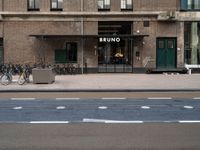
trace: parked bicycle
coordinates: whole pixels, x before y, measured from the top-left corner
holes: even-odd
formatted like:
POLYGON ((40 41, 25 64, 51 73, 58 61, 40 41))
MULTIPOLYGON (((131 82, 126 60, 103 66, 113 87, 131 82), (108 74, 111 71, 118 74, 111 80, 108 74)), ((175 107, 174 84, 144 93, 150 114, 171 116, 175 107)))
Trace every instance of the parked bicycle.
POLYGON ((1 74, 0 81, 2 85, 9 85, 12 81, 12 74, 13 70, 11 66, 9 65, 3 65, 1 68, 2 76, 1 74))
POLYGON ((25 83, 29 83, 30 81, 31 67, 28 65, 24 65, 26 66, 23 66, 20 70, 18 81, 19 86, 20 85, 23 85, 25 83))

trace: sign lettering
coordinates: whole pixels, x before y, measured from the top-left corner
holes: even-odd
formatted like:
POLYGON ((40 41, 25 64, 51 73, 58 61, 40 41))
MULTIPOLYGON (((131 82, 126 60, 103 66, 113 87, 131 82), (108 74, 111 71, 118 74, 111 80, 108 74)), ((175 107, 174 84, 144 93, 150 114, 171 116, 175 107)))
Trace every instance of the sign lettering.
POLYGON ((100 37, 99 40, 99 42, 105 42, 109 43, 112 42, 117 42, 118 43, 122 40, 118 37, 100 37))

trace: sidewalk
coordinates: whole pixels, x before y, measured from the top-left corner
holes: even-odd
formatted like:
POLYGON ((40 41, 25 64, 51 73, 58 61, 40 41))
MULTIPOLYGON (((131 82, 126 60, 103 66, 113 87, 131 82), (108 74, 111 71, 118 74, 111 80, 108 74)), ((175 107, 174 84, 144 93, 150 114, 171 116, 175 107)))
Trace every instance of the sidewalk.
POLYGON ((56 81, 52 84, 35 84, 31 83, 23 85, 17 85, 17 76, 14 77, 14 82, 7 86, 0 85, 0 92, 7 91, 63 91, 169 91, 200 91, 200 74, 195 74, 189 75, 185 74, 175 75, 153 74, 89 74, 85 75, 72 75, 60 76, 56 76, 56 81))

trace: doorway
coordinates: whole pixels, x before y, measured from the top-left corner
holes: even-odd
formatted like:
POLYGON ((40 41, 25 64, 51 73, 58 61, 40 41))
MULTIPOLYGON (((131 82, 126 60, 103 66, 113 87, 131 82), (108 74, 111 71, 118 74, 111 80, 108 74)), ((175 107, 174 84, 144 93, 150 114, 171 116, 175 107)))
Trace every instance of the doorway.
POLYGON ((132 22, 108 22, 104 21, 106 22, 99 22, 98 27, 99 42, 98 43, 98 72, 132 72, 133 52, 131 51, 132 49, 132 40, 126 35, 131 35, 132 27, 132 22))
POLYGON ((156 61, 157 69, 175 69, 176 67, 176 59, 177 53, 176 55, 177 39, 175 38, 157 38, 157 54, 156 61))

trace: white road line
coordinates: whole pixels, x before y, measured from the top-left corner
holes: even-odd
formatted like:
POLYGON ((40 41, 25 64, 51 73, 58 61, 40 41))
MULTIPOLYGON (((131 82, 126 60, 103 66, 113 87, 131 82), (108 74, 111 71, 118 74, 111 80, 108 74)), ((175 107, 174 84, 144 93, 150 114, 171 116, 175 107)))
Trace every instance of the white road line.
POLYGON ((20 110, 24 107, 20 106, 16 106, 18 107, 13 107, 14 110, 20 110))
POLYGON ((66 109, 66 107, 64 106, 57 106, 56 109, 61 110, 66 109))
POLYGON ((36 98, 11 98, 11 100, 36 100, 36 98))
POLYGON ((141 106, 141 109, 150 109, 150 107, 148 106, 141 106))
POLYGON ((105 121, 106 124, 140 124, 145 122, 143 121, 118 121, 112 120, 114 121, 111 120, 105 121))
POLYGON ((106 120, 100 119, 91 119, 85 118, 81 121, 83 122, 90 123, 105 123, 106 120))
POLYGON ((114 124, 118 124, 116 123, 121 124, 131 124, 129 123, 135 124, 144 123, 144 121, 137 121, 139 120, 133 121, 127 121, 115 120, 111 120, 97 119, 91 119, 85 118, 81 121, 88 123, 99 123, 114 124))
POLYGON ((98 109, 104 110, 109 108, 106 106, 99 106, 98 109))
POLYGON ((177 121, 180 123, 200 123, 200 120, 179 120, 181 121, 177 121))
POLYGON ((148 99, 152 100, 156 99, 154 100, 161 99, 172 99, 172 97, 148 97, 148 99))
POLYGON ((200 97, 195 97, 192 99, 199 99, 200 101, 200 97))
POLYGON ((68 121, 31 121, 28 123, 33 124, 67 124, 70 122, 68 121))
POLYGON ((104 97, 100 99, 105 100, 124 100, 128 98, 120 97, 104 97))
POLYGON ((185 109, 193 109, 195 107, 191 106, 184 106, 185 109))
POLYGON ((80 100, 80 98, 56 98, 56 100, 80 100))

